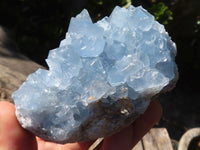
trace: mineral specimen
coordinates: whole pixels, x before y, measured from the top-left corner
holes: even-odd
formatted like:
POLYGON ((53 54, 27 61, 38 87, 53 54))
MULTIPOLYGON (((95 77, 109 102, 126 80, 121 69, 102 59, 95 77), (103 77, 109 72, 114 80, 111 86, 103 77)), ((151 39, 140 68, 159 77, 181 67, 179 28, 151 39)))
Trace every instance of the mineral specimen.
POLYGON ((59 143, 78 142, 89 140, 93 140, 100 137, 108 136, 120 130, 124 127, 132 123, 139 115, 143 113, 149 104, 152 97, 170 89, 174 86, 178 76, 177 67, 175 63, 176 47, 162 25, 155 21, 153 16, 140 6, 140 7, 131 6, 127 9, 116 6, 109 17, 106 17, 94 24, 85 8, 77 17, 71 19, 68 31, 65 39, 61 41, 59 48, 50 51, 46 61, 49 67, 49 70, 38 69, 35 73, 31 74, 18 90, 12 94, 15 104, 17 117, 22 126, 43 139, 59 143))

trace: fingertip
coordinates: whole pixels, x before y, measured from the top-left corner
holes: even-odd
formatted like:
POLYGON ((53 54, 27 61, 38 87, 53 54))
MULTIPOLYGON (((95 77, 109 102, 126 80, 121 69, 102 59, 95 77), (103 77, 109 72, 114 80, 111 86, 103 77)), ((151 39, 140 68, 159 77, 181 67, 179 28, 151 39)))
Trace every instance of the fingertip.
POLYGON ((88 150, 94 142, 95 141, 87 141, 87 142, 73 143, 69 143, 64 146, 67 146, 68 149, 79 150, 88 150))
POLYGON ((144 114, 139 117, 139 118, 135 120, 132 125, 133 131, 133 135, 134 141, 133 139, 132 145, 136 145, 139 140, 141 140, 144 135, 159 121, 162 115, 162 109, 161 105, 158 100, 153 100, 148 107, 144 114))
POLYGON ((152 128, 152 126, 158 122, 162 115, 162 108, 160 103, 156 100, 155 100, 151 102, 145 113, 135 120, 132 124, 124 129, 118 133, 109 137, 105 138, 102 147, 103 150, 119 150, 123 149, 126 150, 130 149, 135 145, 136 145, 139 140, 152 128))
POLYGON ((9 112, 10 115, 13 115, 14 114, 15 108, 13 104, 9 102, 5 101, 0 101, 0 115, 5 115, 9 112), (13 109, 14 111, 12 111, 13 109), (4 111, 5 110, 7 111, 4 111))
POLYGON ((155 110, 156 108, 156 110, 158 113, 158 115, 159 113, 161 117, 163 110, 162 111, 162 106, 158 100, 153 100, 152 102, 151 100, 150 107, 153 107, 155 110))
POLYGON ((149 106, 145 112, 142 116, 141 118, 147 123, 149 124, 153 124, 157 123, 160 119, 162 115, 163 109, 162 111, 162 107, 159 101, 158 100, 155 100, 151 101, 151 102, 149 106))
POLYGON ((32 134, 22 128, 17 119, 15 115, 15 108, 13 104, 5 101, 1 101, 0 104, 0 145, 0 149, 10 150, 11 149, 15 150, 28 149, 33 150, 37 149, 37 146, 35 138, 32 134))

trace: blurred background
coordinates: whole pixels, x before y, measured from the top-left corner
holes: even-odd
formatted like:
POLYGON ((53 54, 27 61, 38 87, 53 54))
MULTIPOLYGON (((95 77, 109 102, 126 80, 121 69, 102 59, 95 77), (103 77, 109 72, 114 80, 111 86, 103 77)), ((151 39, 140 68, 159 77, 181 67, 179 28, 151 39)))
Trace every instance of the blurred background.
POLYGON ((200 87, 199 89, 200 81, 200 4, 200 0, 120 0, 41 0, 0 0, 0 25, 9 35, 12 38, 13 44, 6 45, 11 49, 19 52, 36 62, 46 67, 45 60, 49 50, 53 49, 59 46, 59 42, 64 38, 68 28, 70 18, 81 12, 83 8, 87 8, 94 22, 106 16, 108 16, 116 5, 126 7, 131 4, 135 6, 141 5, 156 17, 154 18, 163 24, 177 46, 178 52, 176 59, 178 65, 180 76, 179 80, 175 89, 169 93, 163 95, 159 98, 161 103, 163 106, 163 116, 157 127, 166 127, 172 139, 179 140, 184 132, 191 128, 200 126, 200 87))

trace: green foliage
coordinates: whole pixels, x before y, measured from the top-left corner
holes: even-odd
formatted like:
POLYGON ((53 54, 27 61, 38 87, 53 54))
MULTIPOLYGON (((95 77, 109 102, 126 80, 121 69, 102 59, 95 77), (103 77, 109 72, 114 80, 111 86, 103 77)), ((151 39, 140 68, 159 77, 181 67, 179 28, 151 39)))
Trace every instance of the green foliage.
POLYGON ((197 16, 195 21, 194 28, 194 36, 192 44, 191 43, 193 50, 193 68, 198 69, 196 70, 200 70, 200 16, 197 16))
POLYGON ((121 6, 124 6, 131 2, 131 0, 116 0, 116 1, 112 1, 110 0, 110 2, 109 2, 109 0, 93 0, 93 3, 95 3, 96 5, 104 5, 110 3, 110 4, 112 3, 114 4, 115 3, 121 6), (112 2, 110 3, 110 2, 112 2))
POLYGON ((199 35, 199 39, 200 37, 200 16, 198 16, 197 15, 196 20, 194 27, 194 32, 199 35))
POLYGON ((168 6, 167 6, 162 2, 157 3, 159 4, 154 4, 150 9, 149 7, 149 12, 153 14, 154 15, 156 20, 157 20, 161 23, 166 25, 166 23, 167 25, 169 20, 173 20, 172 14, 173 14, 171 10, 169 10, 168 6))

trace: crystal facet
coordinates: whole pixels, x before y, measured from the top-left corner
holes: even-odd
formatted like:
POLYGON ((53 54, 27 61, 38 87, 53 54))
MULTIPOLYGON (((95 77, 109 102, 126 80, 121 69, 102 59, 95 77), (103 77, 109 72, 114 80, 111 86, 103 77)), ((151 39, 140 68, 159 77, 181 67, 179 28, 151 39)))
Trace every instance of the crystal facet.
POLYGON ((68 31, 64 40, 61 41, 59 47, 50 51, 46 61, 50 70, 39 69, 34 73, 28 76, 27 80, 23 83, 17 91, 12 94, 15 104, 17 117, 22 126, 45 140, 52 141, 59 143, 78 142, 89 140, 93 140, 100 137, 108 136, 120 130, 131 123, 141 114, 145 111, 149 104, 152 97, 160 93, 171 89, 175 84, 178 77, 177 67, 175 63, 176 50, 176 46, 167 33, 162 25, 155 21, 153 16, 140 6, 138 7, 131 6, 127 9, 116 6, 110 16, 104 18, 96 23, 93 23, 86 9, 74 18, 71 19, 68 31))

